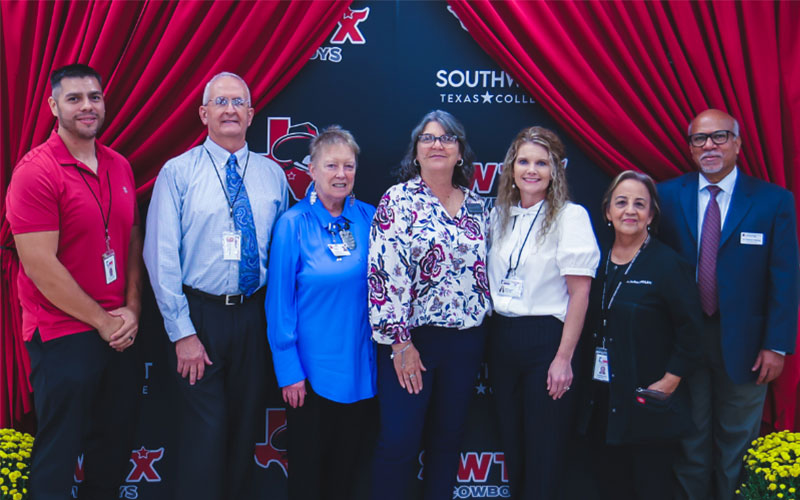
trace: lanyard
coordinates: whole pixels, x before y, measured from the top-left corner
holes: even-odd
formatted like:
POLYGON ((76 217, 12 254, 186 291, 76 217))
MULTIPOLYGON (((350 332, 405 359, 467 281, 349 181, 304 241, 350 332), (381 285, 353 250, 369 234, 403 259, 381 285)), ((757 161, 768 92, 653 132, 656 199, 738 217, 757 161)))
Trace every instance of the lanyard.
POLYGON ((343 217, 342 218, 344 222, 341 224, 338 222, 333 222, 329 223, 326 227, 327 231, 331 234, 333 244, 334 242, 335 244, 337 235, 342 243, 344 241, 341 235, 341 231, 348 231, 350 227, 349 220, 343 217))
POLYGON ((107 183, 109 187, 109 195, 108 208, 106 213, 104 216, 100 198, 102 197, 101 184, 98 177, 98 189, 100 197, 95 194, 84 175, 81 169, 75 164, 76 169, 85 183, 87 187, 93 196, 97 203, 104 226, 105 239, 107 250, 111 250, 110 243, 110 238, 108 229, 110 220, 110 214, 112 203, 112 194, 113 190, 111 189, 109 171, 106 171, 107 183))
MULTIPOLYGON (((508 270, 506 274, 506 279, 511 275, 515 275, 518 267, 520 263, 523 250, 542 208, 544 201, 542 201, 528 230, 521 246, 518 253, 516 265, 514 265, 512 269, 512 264, 513 248, 509 255, 508 264, 508 270)), ((515 226, 517 214, 513 220, 512 231, 515 226)))
POLYGON ((624 277, 628 275, 633 265, 642 251, 648 244, 650 240, 650 236, 648 235, 627 267, 623 274, 623 278, 618 282, 614 291, 609 300, 607 307, 605 302, 607 293, 608 283, 609 285, 608 273, 611 251, 608 253, 605 266, 605 272, 601 303, 601 309, 603 322, 603 326, 607 326, 607 314, 611 308, 614 300, 624 280, 624 277))
POLYGON ((217 167, 208 149, 203 146, 209 158, 220 183, 224 195, 229 207, 229 214, 231 218, 233 218, 234 206, 238 198, 244 183, 244 178, 249 164, 250 154, 248 150, 247 157, 243 172, 241 177, 242 181, 238 188, 233 200, 230 200, 226 187, 222 180, 217 167))

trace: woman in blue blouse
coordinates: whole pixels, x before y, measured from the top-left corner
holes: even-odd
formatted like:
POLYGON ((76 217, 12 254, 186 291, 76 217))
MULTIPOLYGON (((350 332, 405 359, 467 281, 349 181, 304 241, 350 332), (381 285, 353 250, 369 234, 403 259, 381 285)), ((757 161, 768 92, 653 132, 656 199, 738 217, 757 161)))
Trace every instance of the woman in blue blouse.
POLYGON ((359 148, 351 133, 332 125, 312 140, 310 148, 310 173, 314 181, 312 192, 282 216, 275 226, 270 253, 267 300, 268 336, 277 377, 287 409, 288 450, 291 467, 288 479, 289 499, 351 499, 357 455, 371 398, 376 394, 375 359, 367 310, 367 265, 369 230, 375 208, 354 198, 353 189, 359 148))
POLYGON ((413 131, 407 153, 401 164, 401 183, 391 187, 382 197, 373 222, 369 248, 370 316, 374 338, 378 343, 378 371, 380 418, 380 433, 373 466, 372 500, 406 499, 408 483, 418 469, 420 446, 425 445, 423 499, 430 500, 451 499, 459 462, 459 451, 472 389, 482 356, 485 340, 483 319, 491 304, 486 273, 486 246, 485 235, 488 219, 483 200, 469 190, 473 169, 473 156, 461 124, 448 112, 432 111, 426 115, 413 131), (426 437, 422 444, 423 429, 426 437))

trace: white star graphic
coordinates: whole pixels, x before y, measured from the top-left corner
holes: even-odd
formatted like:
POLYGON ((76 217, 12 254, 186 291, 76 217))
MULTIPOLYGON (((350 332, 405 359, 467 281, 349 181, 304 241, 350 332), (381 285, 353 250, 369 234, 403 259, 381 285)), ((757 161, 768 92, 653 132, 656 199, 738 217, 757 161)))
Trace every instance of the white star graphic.
POLYGON ((148 451, 147 449, 143 447, 136 451, 138 459, 146 459, 148 456, 149 449, 148 451))
POLYGON ((483 103, 491 103, 491 98, 492 100, 493 95, 488 92, 488 90, 487 89, 486 93, 481 95, 481 96, 483 99, 483 103))
POLYGON ((296 176, 295 172, 294 172, 291 171, 286 174, 288 180, 294 180, 296 176))
POLYGON ((476 392, 478 394, 486 394, 486 392, 487 386, 486 386, 481 382, 479 382, 479 384, 475 386, 476 392))

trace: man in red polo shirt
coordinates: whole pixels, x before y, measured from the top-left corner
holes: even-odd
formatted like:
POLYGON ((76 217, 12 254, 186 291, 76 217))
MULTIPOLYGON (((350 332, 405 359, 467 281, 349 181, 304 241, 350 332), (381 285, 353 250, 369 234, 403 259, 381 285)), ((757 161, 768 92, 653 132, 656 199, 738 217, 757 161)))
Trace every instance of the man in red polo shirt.
POLYGON ((117 489, 123 480, 131 449, 129 440, 135 417, 135 379, 131 375, 131 348, 136 338, 140 308, 142 238, 140 234, 133 176, 129 163, 122 156, 94 140, 106 116, 101 80, 96 71, 86 65, 74 64, 55 70, 51 75, 52 96, 47 100, 59 126, 46 142, 32 150, 16 165, 6 197, 7 213, 22 267, 18 281, 23 314, 23 335, 31 360, 31 374, 38 428, 33 451, 30 490, 32 500, 64 499, 70 497, 76 460, 83 452, 84 481, 79 487, 79 498, 107 500, 118 496, 117 489))

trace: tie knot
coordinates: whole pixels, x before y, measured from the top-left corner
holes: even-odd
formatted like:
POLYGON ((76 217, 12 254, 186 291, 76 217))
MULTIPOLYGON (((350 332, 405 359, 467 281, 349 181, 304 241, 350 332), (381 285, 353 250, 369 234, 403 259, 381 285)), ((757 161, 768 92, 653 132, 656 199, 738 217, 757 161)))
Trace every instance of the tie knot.
POLYGON ((235 169, 238 164, 236 156, 233 154, 231 154, 226 164, 228 169, 235 169))
POLYGON ((716 185, 708 185, 706 189, 709 191, 712 200, 716 198, 717 194, 721 191, 720 187, 716 185))

